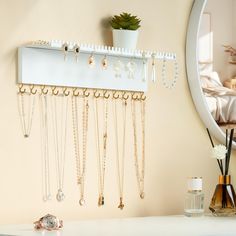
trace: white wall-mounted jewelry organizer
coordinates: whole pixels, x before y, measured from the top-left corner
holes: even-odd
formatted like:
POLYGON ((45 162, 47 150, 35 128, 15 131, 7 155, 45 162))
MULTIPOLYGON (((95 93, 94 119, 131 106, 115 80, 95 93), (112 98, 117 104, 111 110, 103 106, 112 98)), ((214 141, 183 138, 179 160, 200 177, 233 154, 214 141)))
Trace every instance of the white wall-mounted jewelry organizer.
POLYGON ((148 59, 151 58, 157 60, 176 60, 176 53, 154 52, 116 48, 104 46, 98 46, 81 44, 77 44, 73 42, 53 41, 49 42, 41 41, 36 42, 19 48, 18 53, 18 83, 27 84, 86 88, 131 91, 143 92, 147 91, 148 81, 148 59), (88 62, 90 56, 92 56, 96 65, 90 66, 88 62), (107 61, 107 65, 106 69, 101 65, 105 57, 107 61), (74 48, 79 47, 79 51, 77 54, 74 48), (65 45, 67 46, 67 50, 65 52, 65 45), (67 60, 63 60, 65 56, 67 60))

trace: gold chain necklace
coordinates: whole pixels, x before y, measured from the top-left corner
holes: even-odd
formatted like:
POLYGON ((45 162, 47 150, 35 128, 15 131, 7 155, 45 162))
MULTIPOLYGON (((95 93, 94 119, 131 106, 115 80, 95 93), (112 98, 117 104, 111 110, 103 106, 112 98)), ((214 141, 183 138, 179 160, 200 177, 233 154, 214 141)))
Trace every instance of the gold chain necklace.
POLYGON ((79 184, 80 190, 80 198, 79 203, 82 207, 85 203, 84 196, 85 173, 86 169, 87 143, 88 123, 88 113, 89 107, 88 100, 84 96, 83 101, 83 110, 82 117, 83 135, 82 133, 83 137, 82 143, 83 147, 82 154, 82 162, 80 159, 79 137, 79 125, 78 112, 77 97, 73 96, 72 97, 72 112, 73 126, 74 146, 76 161, 77 181, 78 186, 79 184), (81 166, 81 161, 82 163, 82 169, 81 166))
POLYGON ((28 96, 28 119, 25 110, 25 94, 21 92, 19 92, 18 95, 18 107, 20 118, 22 130, 24 137, 27 138, 30 136, 32 125, 33 118, 35 107, 35 96, 32 95, 30 94, 28 96), (33 96, 33 100, 32 97, 32 96, 33 96))
POLYGON ((139 195, 141 199, 144 199, 145 194, 144 193, 144 186, 145 166, 145 101, 143 100, 140 101, 141 115, 141 126, 142 132, 141 130, 142 138, 141 162, 140 164, 138 158, 138 153, 137 134, 136 115, 136 106, 135 101, 132 101, 131 105, 132 111, 133 129, 134 143, 134 154, 135 166, 137 182, 138 183, 139 195), (141 163, 141 168, 140 169, 140 165, 141 163))
POLYGON ((41 150, 42 160, 42 167, 43 195, 43 201, 46 201, 51 200, 51 196, 50 177, 50 173, 49 156, 49 152, 48 133, 48 103, 47 96, 42 94, 39 97, 40 120, 41 132, 41 144, 42 152, 41 150))
POLYGON ((66 151, 67 121, 68 101, 68 97, 62 96, 64 97, 54 96, 52 95, 51 105, 52 111, 52 118, 53 130, 54 142, 55 154, 56 164, 56 168, 58 187, 58 191, 56 195, 56 199, 60 202, 64 200, 65 198, 65 194, 63 193, 64 179, 64 173, 65 163, 66 151), (58 105, 58 100, 60 97, 61 107, 60 112, 59 112, 58 105), (61 120, 59 120, 59 114, 60 113, 61 117, 61 120), (59 129, 59 121, 60 121, 61 124, 59 129))
POLYGON ((104 121, 103 126, 104 124, 103 131, 103 139, 102 152, 101 154, 100 147, 100 134, 99 129, 98 110, 98 103, 97 98, 95 98, 94 111, 95 125, 97 141, 97 147, 98 167, 98 175, 99 187, 99 191, 98 206, 103 206, 104 204, 104 192, 105 174, 106 164, 107 144, 107 129, 108 111, 108 103, 107 99, 103 98, 103 117, 104 121))
POLYGON ((127 101, 124 101, 122 104, 123 125, 123 131, 122 150, 122 154, 120 158, 119 147, 118 131, 117 112, 117 104, 115 99, 114 104, 114 121, 115 131, 116 147, 116 151, 117 169, 118 181, 119 191, 120 201, 118 207, 121 211, 124 207, 124 203, 123 202, 124 196, 123 192, 124 180, 125 154, 125 146, 126 140, 125 142, 126 132, 126 115, 127 101))

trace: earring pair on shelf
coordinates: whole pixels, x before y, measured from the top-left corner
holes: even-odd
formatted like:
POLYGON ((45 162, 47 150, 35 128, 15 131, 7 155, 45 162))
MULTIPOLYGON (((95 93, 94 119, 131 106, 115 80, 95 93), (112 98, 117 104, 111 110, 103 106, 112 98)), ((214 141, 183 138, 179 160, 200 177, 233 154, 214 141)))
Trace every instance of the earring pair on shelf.
MULTIPOLYGON (((73 50, 75 54, 75 59, 77 63, 78 61, 78 57, 80 50, 80 49, 79 45, 76 44, 73 49, 73 50)), ((69 50, 69 46, 66 42, 63 46, 64 57, 64 61, 66 61, 68 52, 69 50)))

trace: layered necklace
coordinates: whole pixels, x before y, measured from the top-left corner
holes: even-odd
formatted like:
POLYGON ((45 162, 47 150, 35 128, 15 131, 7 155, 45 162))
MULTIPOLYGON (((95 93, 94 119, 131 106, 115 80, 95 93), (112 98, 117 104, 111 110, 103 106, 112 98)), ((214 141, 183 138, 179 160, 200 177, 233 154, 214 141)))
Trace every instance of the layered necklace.
POLYGON ((127 101, 122 101, 122 110, 123 122, 123 126, 122 130, 123 132, 121 144, 122 144, 121 152, 120 153, 119 144, 119 139, 118 124, 117 119, 118 121, 117 114, 117 103, 115 99, 114 101, 114 105, 113 109, 114 113, 114 123, 115 133, 116 149, 116 153, 117 171, 118 181, 119 197, 120 199, 118 207, 121 211, 124 207, 124 201, 123 203, 124 198, 124 194, 123 192, 124 186, 124 179, 125 159, 125 149, 126 139, 125 141, 126 133, 126 115, 127 105, 127 101))
POLYGON ((57 193, 56 198, 59 202, 63 201, 65 197, 65 194, 63 193, 64 179, 65 160, 66 154, 66 146, 67 124, 68 102, 68 96, 53 96, 53 94, 51 98, 52 118, 53 129, 54 145, 55 153, 56 165, 57 185, 58 189, 57 193), (61 119, 58 119, 60 115, 61 119), (60 108, 59 110, 59 106, 60 104, 60 108))
POLYGON ((41 132, 41 145, 42 165, 42 173, 43 185, 42 183, 43 189, 43 201, 47 201, 51 200, 51 196, 50 177, 50 171, 49 156, 49 152, 48 133, 48 103, 47 96, 42 94, 39 97, 40 120, 41 132))
POLYGON ((97 153, 98 165, 97 163, 98 169, 98 177, 99 189, 98 206, 103 206, 104 204, 104 195, 105 175, 106 166, 107 148, 107 137, 108 139, 107 131, 108 111, 108 101, 107 99, 103 97, 103 122, 102 141, 102 146, 100 146, 101 142, 100 137, 99 125, 98 106, 98 98, 95 98, 94 103, 94 111, 95 125, 95 129, 97 145, 97 153))
POLYGON ((23 93, 24 92, 19 92, 18 95, 18 107, 20 118, 22 130, 24 137, 27 138, 30 136, 32 124, 35 107, 35 95, 23 93), (28 97, 28 104, 24 104, 26 103, 25 98, 26 94, 28 97), (27 109, 27 113, 26 111, 27 109))
POLYGON ((79 128, 78 107, 77 98, 76 96, 72 96, 72 115, 73 127, 74 145, 74 149, 76 160, 77 185, 78 183, 80 190, 80 198, 79 203, 82 207, 85 203, 84 196, 85 173, 86 169, 87 147, 88 124, 88 115, 89 107, 88 100, 85 96, 83 99, 83 103, 82 122, 82 132, 79 132, 79 128), (82 133, 82 161, 81 159, 80 150, 79 146, 80 146, 79 134, 82 133))
POLYGON ((145 167, 145 100, 140 99, 141 117, 141 134, 142 138, 141 143, 141 160, 139 160, 138 155, 138 145, 136 117, 136 101, 132 101, 131 105, 132 111, 133 128, 134 146, 134 155, 135 167, 137 182, 139 191, 139 195, 141 199, 144 199, 145 196, 144 191, 144 187, 145 167))

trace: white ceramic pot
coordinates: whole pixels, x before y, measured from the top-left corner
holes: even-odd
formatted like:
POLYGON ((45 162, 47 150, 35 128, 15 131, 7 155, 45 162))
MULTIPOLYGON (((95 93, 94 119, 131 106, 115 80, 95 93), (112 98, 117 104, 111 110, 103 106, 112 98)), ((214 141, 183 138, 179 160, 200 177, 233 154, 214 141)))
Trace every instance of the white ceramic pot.
POLYGON ((127 48, 132 49, 136 49, 137 42, 138 38, 138 30, 119 30, 113 29, 113 45, 114 47, 127 48))

